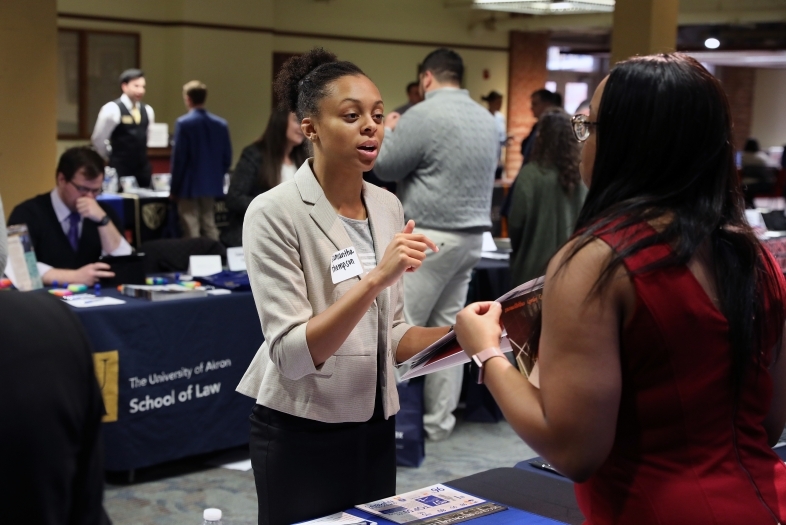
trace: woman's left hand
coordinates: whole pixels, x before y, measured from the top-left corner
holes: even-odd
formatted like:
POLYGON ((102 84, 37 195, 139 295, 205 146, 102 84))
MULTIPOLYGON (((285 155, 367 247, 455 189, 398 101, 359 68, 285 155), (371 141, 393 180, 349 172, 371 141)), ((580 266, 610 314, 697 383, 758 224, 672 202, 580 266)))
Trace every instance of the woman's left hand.
POLYGON ((501 334, 500 317, 502 312, 500 303, 494 301, 474 303, 465 308, 458 314, 455 327, 457 338, 459 343, 467 355, 471 356, 487 348, 499 346, 501 334))

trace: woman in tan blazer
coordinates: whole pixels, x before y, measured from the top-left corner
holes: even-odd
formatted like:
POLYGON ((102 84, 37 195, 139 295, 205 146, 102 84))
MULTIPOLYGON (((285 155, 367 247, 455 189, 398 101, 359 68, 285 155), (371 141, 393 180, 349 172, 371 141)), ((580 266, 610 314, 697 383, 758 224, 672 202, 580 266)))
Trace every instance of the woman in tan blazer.
POLYGON ((395 362, 405 360, 448 332, 449 328, 415 328, 404 323, 401 277, 405 271, 415 271, 425 258, 427 249, 438 250, 426 236, 412 234, 413 220, 405 226, 402 206, 393 194, 363 182, 362 173, 372 169, 384 135, 383 106, 378 89, 354 64, 343 62, 320 48, 286 63, 275 84, 280 100, 301 119, 303 132, 313 145, 314 157, 303 164, 293 179, 257 197, 250 205, 244 221, 243 240, 248 270, 265 340, 236 390, 257 400, 251 416, 251 456, 258 496, 260 524, 287 524, 315 518, 395 494, 395 414, 399 408, 393 369, 395 362))

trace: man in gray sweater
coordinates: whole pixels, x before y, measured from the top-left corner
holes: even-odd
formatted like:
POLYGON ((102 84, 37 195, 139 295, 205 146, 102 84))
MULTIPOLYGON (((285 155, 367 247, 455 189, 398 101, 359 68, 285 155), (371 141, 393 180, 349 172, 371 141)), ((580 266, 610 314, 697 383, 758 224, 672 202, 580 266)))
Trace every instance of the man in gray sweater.
MULTIPOLYGON (((490 211, 495 169, 498 161, 498 141, 495 119, 488 111, 470 98, 468 91, 460 88, 464 70, 463 61, 455 51, 442 48, 429 53, 421 66, 419 77, 425 100, 407 111, 404 116, 392 112, 386 120, 386 135, 374 168, 375 174, 383 181, 398 181, 398 195, 403 204, 406 219, 415 219, 417 232, 425 234, 440 246, 440 252, 430 253, 419 270, 404 276, 405 315, 408 323, 420 326, 442 326, 454 324, 456 316, 465 303, 472 270, 481 257, 482 233, 491 228, 490 211)), ((456 424, 452 412, 457 407, 462 381, 462 366, 427 375, 424 393, 425 408, 424 427, 430 439, 445 439, 456 424)))

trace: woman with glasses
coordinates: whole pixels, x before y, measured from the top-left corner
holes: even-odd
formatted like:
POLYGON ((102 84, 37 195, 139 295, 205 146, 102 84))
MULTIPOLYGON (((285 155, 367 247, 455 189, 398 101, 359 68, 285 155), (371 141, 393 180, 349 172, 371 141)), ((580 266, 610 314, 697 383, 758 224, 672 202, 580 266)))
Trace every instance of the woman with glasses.
POLYGON ((514 185, 508 220, 509 234, 513 251, 511 258, 511 269, 513 284, 517 285, 543 275, 550 257, 570 238, 587 191, 580 179, 579 168, 580 147, 574 136, 570 117, 560 107, 545 110, 538 122, 539 129, 529 162, 523 165, 514 185))
POLYGON ((786 420, 786 355, 782 355, 784 277, 772 256, 759 242, 744 219, 743 199, 734 162, 729 104, 720 83, 692 57, 674 54, 632 58, 617 65, 594 93, 589 117, 573 120, 577 138, 584 141, 580 171, 589 191, 572 239, 550 260, 545 282, 539 338, 533 341, 538 361, 530 382, 498 354, 500 307, 495 302, 471 305, 458 316, 456 331, 463 348, 483 365, 484 380, 513 427, 545 460, 574 481, 578 503, 589 524, 777 524, 786 519, 786 467, 770 447, 779 440, 786 420))
POLYGON ((56 172, 56 186, 51 192, 36 196, 16 206, 9 217, 8 225, 26 224, 38 263, 38 270, 44 283, 48 285, 54 282, 93 285, 100 279, 115 277, 108 264, 98 260, 103 255, 119 256, 132 254, 132 249, 120 232, 122 226, 118 217, 110 206, 95 200, 101 191, 104 174, 104 160, 90 147, 75 147, 67 150, 60 157, 56 172))

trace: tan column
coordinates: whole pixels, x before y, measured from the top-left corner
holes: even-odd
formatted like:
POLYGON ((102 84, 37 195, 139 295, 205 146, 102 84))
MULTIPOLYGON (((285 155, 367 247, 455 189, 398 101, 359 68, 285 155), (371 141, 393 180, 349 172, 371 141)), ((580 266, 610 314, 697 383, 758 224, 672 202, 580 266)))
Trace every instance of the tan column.
POLYGON ((57 0, 0 0, 0 7, 0 97, 0 181, 0 192, 7 217, 15 205, 26 199, 53 188, 56 162, 56 75, 57 53, 57 0))
POLYGON ((674 51, 676 47, 677 27, 679 0, 616 0, 613 18, 611 62, 613 64, 632 56, 674 51))
POLYGON ((508 124, 508 134, 514 136, 507 148, 505 173, 510 179, 517 175, 523 160, 520 152, 522 140, 528 135, 536 120, 531 111, 531 94, 540 89, 544 88, 548 77, 547 64, 547 57, 549 41, 549 33, 531 33, 511 30, 510 37, 509 67, 508 124))

